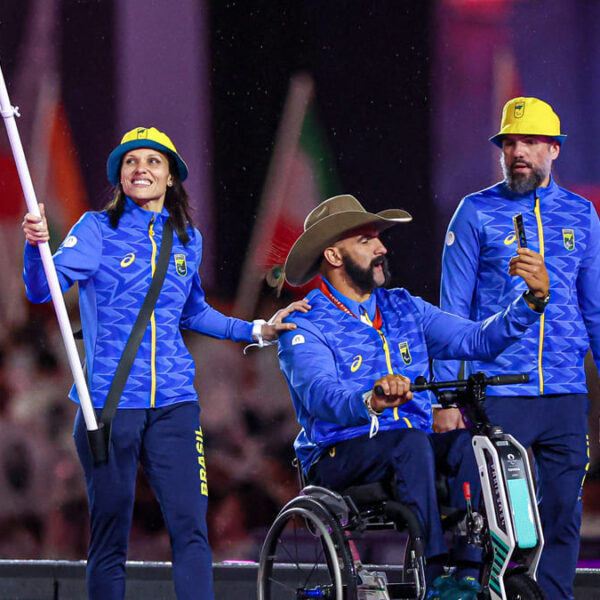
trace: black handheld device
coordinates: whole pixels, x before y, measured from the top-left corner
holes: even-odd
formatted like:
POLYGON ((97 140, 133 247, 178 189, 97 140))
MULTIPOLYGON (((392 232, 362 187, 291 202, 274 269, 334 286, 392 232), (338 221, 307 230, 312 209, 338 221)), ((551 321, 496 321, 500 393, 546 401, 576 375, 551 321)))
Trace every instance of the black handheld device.
POLYGON ((512 217, 518 246, 522 248, 526 248, 527 246, 526 236, 524 228, 522 214, 518 213, 512 217))

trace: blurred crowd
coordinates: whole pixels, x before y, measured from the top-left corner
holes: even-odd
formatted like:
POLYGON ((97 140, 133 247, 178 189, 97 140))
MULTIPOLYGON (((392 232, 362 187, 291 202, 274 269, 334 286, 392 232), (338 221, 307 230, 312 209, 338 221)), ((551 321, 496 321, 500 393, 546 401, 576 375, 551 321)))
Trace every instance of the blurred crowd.
MULTIPOLYGON (((21 318, 4 323, 0 346, 0 557, 23 559, 84 559, 86 554, 88 529, 87 505, 83 475, 72 440, 72 426, 77 407, 67 397, 72 378, 52 305, 32 305, 20 293, 25 310, 21 318)), ((264 533, 280 507, 298 492, 297 476, 293 466, 292 441, 298 429, 284 381, 277 364, 276 346, 264 349, 250 348, 244 356, 243 345, 188 333, 185 340, 197 362, 196 384, 199 394, 209 473, 209 526, 215 561, 256 559, 264 533)), ((169 542, 158 505, 141 470, 138 478, 129 556, 131 560, 170 560, 169 542)), ((67 299, 75 330, 78 319, 75 296, 67 299)), ((215 305, 226 313, 231 307, 215 305)))
MULTIPOLYGON (((73 419, 77 408, 67 397, 72 380, 52 305, 30 305, 22 295, 24 313, 1 331, 0 356, 0 558, 84 560, 86 553, 88 529, 87 504, 82 470, 77 459, 72 438, 73 419)), ((202 409, 201 421, 205 436, 209 481, 209 529, 215 561, 234 560, 256 560, 266 531, 280 508, 298 492, 297 474, 293 465, 293 441, 298 429, 285 382, 278 368, 276 347, 261 349, 251 348, 243 355, 243 345, 187 333, 186 342, 196 360, 196 384, 202 409)), ((129 553, 129 560, 170 561, 169 541, 158 505, 141 471, 138 478, 129 553)), ((583 531, 600 537, 600 507, 593 502, 600 479, 597 459, 598 407, 589 420, 592 444, 592 463, 587 485, 583 531)), ((75 330, 77 325, 76 297, 67 298, 75 330)), ((261 315, 273 314, 273 300, 268 300, 256 311, 261 315)), ((230 307, 215 303, 216 308, 230 313, 230 307)), ((599 386, 597 375, 593 373, 593 386, 599 386)))

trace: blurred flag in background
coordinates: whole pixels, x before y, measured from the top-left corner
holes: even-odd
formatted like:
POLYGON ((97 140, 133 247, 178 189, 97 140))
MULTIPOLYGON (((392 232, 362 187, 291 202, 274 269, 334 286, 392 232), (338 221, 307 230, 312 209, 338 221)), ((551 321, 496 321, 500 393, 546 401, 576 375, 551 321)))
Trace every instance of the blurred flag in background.
POLYGON ((56 85, 49 84, 46 89, 41 90, 30 155, 30 164, 38 201, 45 203, 47 217, 55 246, 59 243, 70 228, 89 207, 87 195, 77 152, 64 106, 60 98, 60 88, 56 85))
MULTIPOLYGON (((309 212, 325 199, 341 192, 333 160, 324 135, 319 125, 314 104, 314 83, 308 74, 300 73, 292 77, 278 130, 273 153, 269 167, 237 294, 234 312, 239 317, 252 318, 264 281, 279 291, 284 285, 283 266, 290 248, 303 230, 304 221, 309 212)), ((315 285, 309 284, 301 288, 289 288, 300 298, 315 285)))
MULTIPOLYGON (((45 204, 53 245, 57 246, 67 231, 89 206, 87 195, 76 149, 61 96, 58 56, 60 45, 58 4, 56 0, 32 0, 29 4, 28 24, 19 45, 18 59, 10 58, 15 65, 11 78, 7 82, 11 103, 19 108, 21 117, 17 119, 17 125, 38 201, 45 204)), ((27 304, 23 303, 24 291, 21 274, 24 239, 20 224, 27 209, 5 128, 3 126, 0 138, 0 270, 3 283, 0 289, 0 310, 3 316, 0 326, 0 338, 13 324, 22 322, 26 317, 27 304)))

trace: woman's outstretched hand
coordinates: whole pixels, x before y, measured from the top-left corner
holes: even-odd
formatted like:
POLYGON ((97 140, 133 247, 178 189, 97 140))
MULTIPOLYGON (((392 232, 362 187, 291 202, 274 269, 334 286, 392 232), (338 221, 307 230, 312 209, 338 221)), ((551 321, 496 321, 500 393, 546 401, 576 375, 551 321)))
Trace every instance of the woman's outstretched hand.
POLYGON ((283 323, 282 321, 295 311, 306 313, 311 307, 306 298, 293 302, 286 307, 277 311, 262 328, 262 336, 265 341, 273 341, 277 339, 282 332, 296 329, 296 324, 292 323, 283 323))

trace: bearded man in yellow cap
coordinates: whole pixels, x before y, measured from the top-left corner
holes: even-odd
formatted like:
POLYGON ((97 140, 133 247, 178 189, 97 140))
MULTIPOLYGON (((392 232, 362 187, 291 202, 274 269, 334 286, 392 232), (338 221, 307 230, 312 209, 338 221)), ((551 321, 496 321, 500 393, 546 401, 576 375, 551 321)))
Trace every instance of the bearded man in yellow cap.
MULTIPOLYGON (((511 100, 504 106, 500 131, 489 140, 500 148, 504 181, 465 197, 455 212, 447 232, 442 266, 441 309, 473 319, 485 318, 503 307, 516 290, 524 289, 522 281, 509 277, 508 268, 510 258, 534 250, 544 257, 550 277, 549 296, 530 298, 544 313, 538 324, 529 329, 525 336, 492 361, 473 361, 464 365, 468 372, 481 370, 490 375, 517 372, 529 373, 529 384, 489 390, 486 409, 491 420, 501 425, 524 445, 533 449, 537 470, 538 492, 545 544, 539 567, 538 579, 548 599, 573 599, 573 582, 578 555, 582 505, 582 487, 588 465, 587 430, 588 399, 584 363, 585 354, 591 348, 596 365, 600 366, 600 225, 594 206, 587 200, 557 185, 550 172, 566 137, 561 131, 559 119, 550 105, 536 98, 519 97, 511 100), (513 216, 522 218, 524 234, 515 233, 513 216)), ((436 430, 441 431, 463 426, 458 410, 436 414, 436 430)), ((460 366, 458 362, 444 361, 433 365, 437 380, 455 379, 460 366)))

